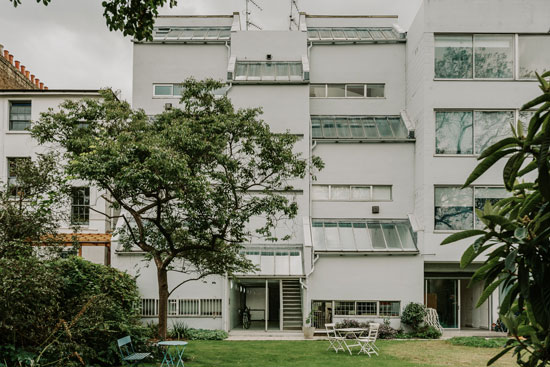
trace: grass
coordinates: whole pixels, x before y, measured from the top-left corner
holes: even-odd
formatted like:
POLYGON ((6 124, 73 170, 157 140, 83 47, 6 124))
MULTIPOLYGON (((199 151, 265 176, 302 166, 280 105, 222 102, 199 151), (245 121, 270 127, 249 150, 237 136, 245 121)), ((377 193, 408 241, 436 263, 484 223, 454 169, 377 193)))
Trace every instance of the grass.
MULTIPOLYGON (((493 348, 482 348, 454 345, 446 341, 392 341, 378 340, 377 344, 381 351, 379 356, 351 355, 347 353, 327 351, 328 341, 194 341, 190 342, 184 353, 186 357, 185 367, 201 367, 228 366, 251 367, 261 366, 268 367, 289 367, 294 366, 321 367, 351 367, 366 366, 389 367, 445 367, 449 366, 474 367, 485 366, 488 360, 497 354, 498 350, 493 348)), ((511 354, 503 357, 492 366, 501 367, 509 367, 516 366, 511 354)), ((159 366, 152 364, 148 366, 159 366)))
POLYGON ((449 338, 449 342, 454 345, 459 345, 471 347, 490 348, 502 348, 506 344, 507 338, 492 338, 488 339, 480 337, 454 337, 450 339, 449 338))

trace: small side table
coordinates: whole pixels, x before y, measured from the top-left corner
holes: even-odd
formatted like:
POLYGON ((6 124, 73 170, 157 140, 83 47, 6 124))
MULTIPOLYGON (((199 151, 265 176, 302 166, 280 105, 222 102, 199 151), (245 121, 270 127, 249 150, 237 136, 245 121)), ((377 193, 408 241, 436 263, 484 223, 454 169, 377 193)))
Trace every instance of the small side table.
POLYGON ((177 367, 181 366, 184 367, 183 356, 184 350, 188 342, 182 341, 162 341, 157 343, 158 346, 164 348, 163 354, 164 356, 160 367, 166 366, 170 366, 177 367))

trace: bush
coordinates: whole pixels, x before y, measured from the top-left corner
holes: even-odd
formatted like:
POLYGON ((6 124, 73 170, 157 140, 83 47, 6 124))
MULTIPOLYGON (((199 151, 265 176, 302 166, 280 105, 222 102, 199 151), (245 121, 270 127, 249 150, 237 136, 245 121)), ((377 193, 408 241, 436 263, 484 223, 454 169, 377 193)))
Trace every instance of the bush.
POLYGON ((424 321, 424 319, 427 313, 425 306, 423 304, 411 302, 405 308, 402 313, 401 322, 405 324, 410 326, 415 332, 418 331, 421 325, 424 321))
POLYGON ((505 346, 507 339, 505 338, 488 338, 488 339, 481 337, 454 337, 450 339, 449 338, 448 342, 454 345, 459 345, 464 346, 486 348, 501 348, 505 346))
POLYGON ((369 322, 364 322, 362 323, 356 320, 352 319, 344 319, 342 322, 336 323, 335 327, 338 329, 341 328, 368 328, 369 326, 369 322))
POLYGON ((169 337, 172 339, 177 339, 179 340, 184 339, 187 337, 188 331, 191 329, 183 322, 178 321, 173 323, 172 328, 169 332, 169 337))
POLYGON ((137 309, 139 295, 135 282, 130 276, 110 267, 91 263, 76 257, 65 259, 41 261, 35 258, 15 259, 0 259, 0 299, 7 300, 0 303, 0 345, 11 350, 11 353, 5 353, 7 364, 24 365, 34 360, 35 364, 48 364, 52 366, 74 366, 78 365, 97 366, 112 366, 120 363, 116 339, 131 334, 134 344, 139 345, 146 340, 145 328, 141 325, 137 309), (37 356, 43 351, 39 362, 37 356))
POLYGON ((195 329, 189 328, 186 332, 186 339, 191 340, 222 340, 228 338, 228 333, 222 330, 195 329))
POLYGON ((398 333, 398 331, 387 324, 381 324, 379 328, 378 337, 380 339, 394 339, 398 333))
POLYGON ((426 339, 438 339, 440 338, 442 334, 439 330, 432 326, 426 326, 421 328, 416 332, 411 333, 413 338, 426 339))

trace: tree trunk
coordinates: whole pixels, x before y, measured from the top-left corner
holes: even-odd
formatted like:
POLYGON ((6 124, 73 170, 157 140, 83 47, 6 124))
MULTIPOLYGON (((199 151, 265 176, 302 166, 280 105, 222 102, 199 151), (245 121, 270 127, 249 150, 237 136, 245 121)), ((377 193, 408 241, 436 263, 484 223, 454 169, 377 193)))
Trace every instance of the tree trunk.
POLYGON ((168 298, 169 294, 168 287, 167 270, 163 268, 157 268, 157 275, 159 296, 158 323, 158 332, 161 339, 166 339, 167 335, 167 314, 168 298))

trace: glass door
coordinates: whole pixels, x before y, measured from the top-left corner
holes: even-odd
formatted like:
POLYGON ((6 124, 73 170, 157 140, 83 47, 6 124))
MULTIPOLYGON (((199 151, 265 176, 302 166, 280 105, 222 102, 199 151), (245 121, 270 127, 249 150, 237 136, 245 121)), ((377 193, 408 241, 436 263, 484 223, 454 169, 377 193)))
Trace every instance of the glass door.
POLYGON ((425 299, 425 303, 427 307, 436 309, 438 313, 440 325, 444 328, 459 328, 459 317, 458 312, 459 308, 458 289, 458 279, 427 279, 426 282, 425 299))

